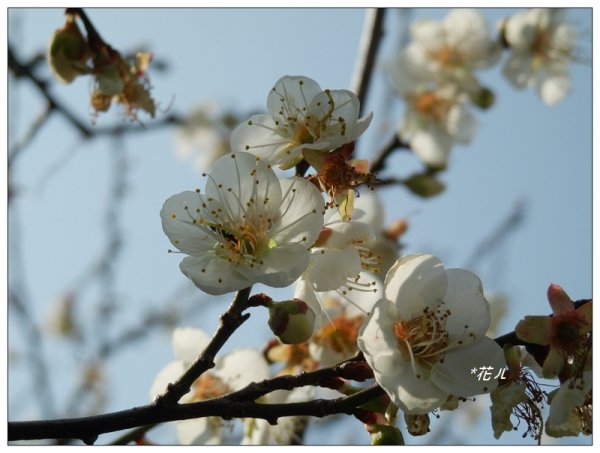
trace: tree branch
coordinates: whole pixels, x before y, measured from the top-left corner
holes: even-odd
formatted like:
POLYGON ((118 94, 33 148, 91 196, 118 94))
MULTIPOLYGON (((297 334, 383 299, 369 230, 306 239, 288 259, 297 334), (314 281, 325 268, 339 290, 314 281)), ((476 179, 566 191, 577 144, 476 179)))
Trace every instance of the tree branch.
POLYGON ((394 134, 390 141, 376 154, 372 160, 371 167, 370 171, 374 173, 378 172, 384 168, 386 164, 386 159, 391 155, 394 150, 401 148, 410 149, 410 145, 406 142, 402 141, 397 134, 394 134))
POLYGON ((363 111, 374 67, 378 49, 383 37, 383 23, 386 9, 381 8, 367 10, 360 44, 356 67, 351 85, 360 102, 360 105, 359 118, 363 111))
POLYGON ((260 404, 252 402, 257 398, 275 390, 290 390, 297 387, 317 384, 325 378, 352 376, 356 372, 355 361, 360 363, 361 357, 357 356, 338 365, 294 376, 290 375, 278 377, 258 383, 253 383, 242 389, 219 398, 190 404, 177 404, 170 406, 154 404, 102 415, 80 418, 25 422, 8 422, 9 441, 40 439, 79 439, 88 444, 94 443, 100 434, 137 427, 144 427, 122 436, 121 440, 128 441, 151 428, 154 424, 185 419, 214 416, 226 419, 250 417, 265 419, 274 425, 278 418, 286 416, 308 416, 323 417, 337 413, 353 414, 359 406, 383 394, 383 390, 376 385, 365 388, 351 395, 331 400, 320 399, 299 403, 273 404, 260 404))

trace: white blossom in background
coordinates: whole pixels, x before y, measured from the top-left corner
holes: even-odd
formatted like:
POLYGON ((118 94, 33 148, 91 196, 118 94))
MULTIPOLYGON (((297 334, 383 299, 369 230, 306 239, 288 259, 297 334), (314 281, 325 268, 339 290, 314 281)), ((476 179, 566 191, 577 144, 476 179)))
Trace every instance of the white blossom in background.
MULTIPOLYGON (((455 143, 468 144, 475 134, 477 127, 476 119, 466 106, 469 97, 464 93, 460 93, 454 85, 446 85, 435 89, 430 89, 423 86, 412 91, 402 93, 398 91, 404 97, 406 108, 402 122, 399 129, 399 136, 410 144, 412 151, 427 165, 431 167, 445 167, 452 147, 455 143)), ((392 87, 395 87, 397 81, 402 78, 402 69, 394 65, 390 70, 392 87)))
MULTIPOLYGON (((261 419, 246 419, 244 426, 244 434, 241 443, 243 445, 289 445, 302 443, 302 439, 298 437, 298 431, 302 430, 307 420, 307 417, 297 416, 277 418, 277 424, 271 425, 267 420, 261 419)), ((316 388, 311 386, 306 386, 302 387, 298 387, 290 391, 282 390, 277 390, 266 395, 259 400, 260 403, 267 404, 285 404, 309 401, 315 398, 316 388)))
POLYGON ((199 105, 193 109, 189 115, 184 118, 182 124, 177 125, 175 135, 175 149, 178 156, 182 158, 191 158, 194 162, 194 166, 199 172, 203 172, 210 168, 217 159, 229 152, 229 141, 230 129, 226 127, 223 120, 220 116, 218 106, 213 103, 199 105))
MULTIPOLYGON (((269 377, 269 367, 261 352, 248 348, 233 351, 217 359, 214 368, 201 375, 193 384, 191 390, 180 399, 178 403, 190 403, 218 397, 240 389, 253 382, 261 381, 269 377)), ((172 347, 176 360, 170 363, 161 370, 151 386, 150 395, 151 400, 165 392, 168 384, 177 380, 195 361, 211 340, 203 331, 190 327, 174 329, 172 340, 172 347)), ((175 422, 179 443, 186 445, 194 444, 201 445, 221 443, 221 428, 222 420, 218 417, 204 417, 204 418, 185 420, 175 422)))
POLYGON ((566 12, 559 9, 551 9, 533 9, 520 12, 507 19, 504 25, 504 37, 511 50, 511 54, 503 69, 504 74, 513 85, 518 88, 533 87, 546 105, 553 105, 561 101, 570 90, 569 65, 572 60, 576 37, 573 30, 566 21, 566 12))
POLYGON ((372 274, 361 273, 361 280, 372 282, 373 289, 365 291, 354 291, 343 296, 339 292, 329 291, 319 295, 320 301, 327 314, 326 319, 322 319, 321 326, 314 333, 308 344, 308 350, 311 357, 323 367, 331 366, 355 355, 358 350, 357 341, 359 329, 376 302, 381 297, 383 286, 378 277, 372 274))
POLYGON ((315 241, 323 224, 324 201, 319 191, 305 179, 297 177, 279 180, 268 164, 249 153, 235 153, 224 156, 217 161, 209 175, 204 195, 199 190, 182 192, 167 199, 160 212, 164 232, 175 247, 187 255, 180 264, 181 271, 206 293, 215 295, 240 290, 258 282, 275 287, 284 287, 295 281, 306 268, 309 261, 309 249, 315 241))
POLYGON ((317 82, 305 76, 284 76, 278 80, 268 95, 267 102, 268 114, 253 115, 249 120, 241 124, 231 134, 231 147, 233 151, 250 152, 272 164, 277 165, 284 169, 290 168, 300 162, 304 148, 327 152, 354 141, 367 129, 372 117, 372 112, 359 119, 359 100, 355 94, 347 90, 322 90, 317 82))
POLYGON ((326 214, 325 223, 316 242, 311 250, 309 265, 298 281, 296 286, 295 297, 304 301, 313 311, 316 315, 316 327, 322 325, 326 318, 320 294, 327 291, 338 291, 343 294, 354 291, 364 291, 373 292, 375 288, 373 279, 366 280, 363 271, 372 272, 379 272, 379 257, 368 247, 375 241, 375 234, 370 225, 361 221, 362 211, 354 209, 352 221, 343 221, 338 211, 330 210, 326 214))
POLYGON ((412 76, 413 82, 435 81, 440 84, 450 83, 459 87, 461 91, 469 93, 479 90, 479 83, 473 73, 474 70, 490 67, 498 61, 501 55, 501 50, 499 44, 491 38, 491 29, 484 16, 479 11, 471 9, 454 9, 441 22, 429 19, 421 19, 414 22, 410 28, 411 41, 402 52, 402 57, 410 68, 405 70, 412 76))
POLYGON ((410 255, 400 258, 387 274, 385 281, 385 296, 377 302, 361 329, 358 340, 358 345, 373 370, 377 382, 400 409, 409 414, 425 414, 441 406, 450 395, 467 397, 492 391, 497 385, 497 379, 479 380, 472 370, 484 366, 490 366, 497 370, 505 366, 503 351, 493 340, 484 335, 490 323, 489 304, 485 299, 480 279, 470 272, 460 269, 445 270, 439 259, 430 255, 410 255))

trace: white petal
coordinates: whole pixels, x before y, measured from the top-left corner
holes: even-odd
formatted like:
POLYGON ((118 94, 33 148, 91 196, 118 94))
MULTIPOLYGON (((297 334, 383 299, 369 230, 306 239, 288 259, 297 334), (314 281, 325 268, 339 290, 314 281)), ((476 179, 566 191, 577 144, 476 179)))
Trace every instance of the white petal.
POLYGON ((196 209, 203 211, 201 205, 204 198, 197 193, 190 191, 186 191, 170 197, 165 202, 160 212, 162 226, 163 230, 173 245, 182 251, 188 254, 202 254, 213 247, 216 241, 197 225, 192 223, 194 218, 201 217, 196 213, 196 209))
POLYGON ((539 95, 545 104, 551 106, 563 100, 570 90, 570 81, 568 75, 561 74, 551 75, 541 79, 536 73, 536 81, 535 81, 539 95))
POLYGON ((262 259, 263 265, 256 265, 252 268, 246 266, 238 270, 254 282, 259 282, 272 287, 283 287, 287 286, 296 280, 304 271, 307 267, 309 262, 309 253, 305 246, 300 244, 284 244, 271 249, 262 259))
POLYGON ((416 370, 421 378, 417 378, 409 362, 405 362, 399 369, 395 375, 383 374, 375 372, 375 378, 378 383, 386 392, 394 403, 406 413, 415 414, 425 414, 442 405, 448 396, 448 392, 446 392, 437 387, 432 381, 426 378, 427 371, 422 369, 416 364, 416 370))
POLYGON ((207 334, 200 330, 192 327, 186 327, 182 328, 177 328, 173 331, 172 338, 172 347, 175 357, 186 364, 190 365, 197 359, 199 355, 206 347, 210 341, 210 339, 207 334))
POLYGON ((231 219, 241 222, 249 209, 248 202, 254 204, 253 209, 264 210, 264 215, 271 217, 275 215, 281 201, 281 189, 278 178, 266 162, 259 160, 252 154, 243 152, 224 156, 216 161, 208 179, 205 192, 208 199, 215 199, 221 204, 224 212, 215 216, 224 223, 231 219))
POLYGON ((410 140, 410 145, 414 153, 426 164, 432 166, 442 166, 446 164, 452 143, 450 136, 436 126, 430 126, 425 129, 420 129, 414 134, 410 140))
MULTIPOLYGON (((307 77, 301 76, 282 76, 276 83, 270 92, 267 99, 267 110, 274 119, 278 119, 285 122, 290 117, 296 117, 299 112, 306 112, 312 100, 322 90, 317 82, 307 77)), ((303 118, 305 113, 300 113, 300 117, 303 118)))
POLYGON ((237 152, 247 152, 259 157, 269 163, 276 164, 299 155, 300 151, 294 149, 296 143, 279 127, 275 123, 273 119, 270 115, 262 114, 258 114, 252 116, 249 120, 239 125, 233 130, 230 138, 232 151, 237 152))
POLYGON ((528 53, 519 54, 513 52, 506 63, 503 69, 503 73, 512 84, 517 88, 523 88, 528 85, 529 81, 532 76, 532 56, 528 53))
POLYGON ((239 390, 243 388, 252 382, 258 382, 269 378, 269 367, 262 353, 254 349, 248 348, 236 350, 217 359, 214 374, 217 376, 234 391, 239 390))
POLYGON ((475 37, 480 41, 488 37, 488 27, 485 18, 480 11, 473 9, 453 9, 446 17, 443 21, 446 33, 446 39, 451 46, 464 45, 465 41, 469 41, 475 37))
POLYGON ((432 255, 421 254, 417 255, 410 255, 399 258, 387 274, 385 281, 385 297, 393 302, 402 320, 409 320, 422 313, 424 308, 435 308, 444 300, 448 283, 445 270, 440 260, 432 255))
POLYGON ((303 178, 294 177, 280 180, 281 189, 284 195, 280 208, 279 219, 271 228, 271 236, 277 243, 300 242, 308 249, 315 241, 323 225, 323 217, 324 203, 322 195, 315 186, 303 178))
POLYGON ((180 268, 183 274, 190 278, 197 287, 208 294, 214 295, 218 295, 240 290, 250 286, 255 283, 236 270, 236 265, 225 260, 214 256, 211 254, 206 254, 198 257, 185 257, 180 264, 180 268))
POLYGON ((360 274, 361 268, 360 257, 358 252, 354 246, 350 245, 341 250, 322 248, 314 249, 311 258, 311 266, 309 278, 318 292, 325 291, 336 290, 346 283, 348 278, 353 278, 360 274))
POLYGON ((320 328, 324 323, 328 321, 325 314, 325 311, 310 281, 304 274, 297 280, 294 297, 304 301, 315 314, 315 329, 320 328))
POLYGON ((487 337, 482 337, 476 341, 465 346, 456 348, 446 352, 442 362, 435 363, 431 370, 431 379, 439 388, 453 395, 467 397, 484 393, 488 393, 497 387, 499 381, 494 378, 500 370, 506 366, 502 349, 496 342, 487 337), (489 380, 477 379, 478 374, 472 374, 471 369, 491 366, 489 380))
POLYGON ((414 41, 416 41, 427 50, 436 50, 443 46, 445 42, 445 31, 441 23, 439 22, 427 19, 420 19, 412 23, 410 31, 414 41))
POLYGON ((448 286, 445 298, 445 308, 449 309, 451 313, 446 323, 446 329, 450 335, 449 338, 451 342, 461 340, 465 343, 471 339, 485 335, 490 323, 490 310, 488 301, 484 297, 482 285, 480 279, 474 274, 468 271, 460 269, 449 269, 446 273, 448 280, 448 286), (470 336, 471 332, 475 337, 470 336))
POLYGON ((330 124, 337 124, 337 118, 343 118, 347 125, 354 125, 358 119, 360 103, 356 95, 352 92, 348 90, 327 90, 319 93, 313 98, 309 107, 310 114, 315 116, 320 121, 325 120, 330 124))
POLYGON ((395 374, 398 370, 398 364, 403 361, 400 352, 397 347, 397 340, 394 334, 393 326, 398 320, 398 315, 392 302, 386 299, 381 299, 376 303, 368 317, 361 326, 357 340, 358 347, 364 354, 367 361, 372 368, 383 374, 395 374))
POLYGON ((219 425, 220 425, 219 419, 215 417, 206 417, 204 418, 184 420, 176 422, 177 437, 180 443, 184 445, 216 445, 221 443, 220 429, 219 425))
MULTIPOLYGON (((368 223, 355 221, 343 221, 333 223, 327 226, 331 231, 322 247, 342 249, 351 244, 358 244, 367 245, 375 240, 375 233, 372 227, 368 223)), ((353 212, 353 219, 356 218, 353 212)))
POLYGON ((476 131, 477 125, 474 115, 463 105, 455 104, 450 109, 446 118, 446 127, 448 132, 452 137, 455 140, 460 143, 469 143, 473 137, 476 131))

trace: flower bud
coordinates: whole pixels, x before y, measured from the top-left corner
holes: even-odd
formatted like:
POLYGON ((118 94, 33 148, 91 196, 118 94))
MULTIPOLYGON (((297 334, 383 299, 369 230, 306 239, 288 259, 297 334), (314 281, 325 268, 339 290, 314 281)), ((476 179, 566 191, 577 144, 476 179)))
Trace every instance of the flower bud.
POLYGON ((493 91, 486 87, 482 87, 477 91, 471 93, 470 98, 471 102, 477 107, 483 110, 490 109, 488 108, 492 107, 495 101, 495 95, 493 91))
POLYGON ((442 193, 445 188, 444 184, 437 179, 434 174, 424 173, 426 174, 414 174, 404 181, 405 186, 415 194, 420 196, 426 198, 442 193))
POLYGON ((79 75, 90 72, 85 63, 89 57, 89 51, 86 39, 81 32, 72 16, 67 16, 65 26, 55 31, 49 43, 47 51, 47 59, 50 67, 56 79, 65 84, 70 83, 79 75))
POLYGON ((368 431, 371 433, 371 445, 404 445, 404 440, 402 434, 398 428, 392 426, 384 425, 377 424, 372 431, 368 431))
POLYGON ((268 323, 271 329, 281 342, 287 344, 294 344, 306 342, 311 336, 314 328, 315 319, 315 315, 312 309, 303 301, 299 299, 295 299, 272 304, 269 310, 269 319, 268 323))

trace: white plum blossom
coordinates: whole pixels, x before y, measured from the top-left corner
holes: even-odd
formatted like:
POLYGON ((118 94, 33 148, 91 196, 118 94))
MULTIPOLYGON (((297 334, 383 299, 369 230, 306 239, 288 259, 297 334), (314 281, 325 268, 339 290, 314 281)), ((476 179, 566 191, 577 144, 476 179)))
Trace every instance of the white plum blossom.
POLYGON ((199 288, 207 293, 215 295, 240 290, 258 282, 275 287, 284 287, 295 281, 306 268, 309 260, 309 249, 316 239, 323 224, 324 201, 319 191, 305 179, 297 177, 279 180, 268 164, 249 153, 235 153, 219 158, 208 177, 204 195, 199 190, 182 192, 167 199, 160 212, 164 232, 174 246, 187 255, 180 264, 180 269, 199 288))
POLYGON ((368 247, 375 239, 375 234, 370 225, 360 220, 363 214, 360 210, 355 209, 353 213, 353 220, 347 221, 342 220, 338 211, 327 211, 324 226, 314 246, 311 250, 309 265, 298 281, 296 286, 295 297, 304 301, 313 311, 316 315, 316 328, 320 327, 326 319, 320 294, 329 291, 337 291, 345 297, 352 291, 365 291, 372 292, 376 290, 373 279, 366 280, 363 271, 372 272, 379 272, 379 257, 368 247))
MULTIPOLYGON (((261 381, 269 377, 269 367, 261 352, 253 349, 246 348, 233 351, 217 359, 214 368, 202 374, 193 384, 191 390, 180 399, 179 403, 191 403, 218 397, 230 392, 238 390, 253 382, 261 381)), ((189 327, 175 329, 172 336, 172 347, 176 360, 165 366, 159 373, 151 386, 150 397, 153 400, 165 391, 169 383, 173 382, 183 374, 195 361, 208 344, 210 339, 203 331, 189 327)), ((221 443, 221 419, 217 417, 204 417, 204 418, 184 420, 175 422, 179 442, 184 445, 197 444, 195 445, 216 444, 221 443)))
POLYGON ((231 136, 231 146, 233 151, 243 151, 252 153, 274 165, 278 165, 284 169, 290 168, 298 163, 302 158, 302 150, 309 149, 327 152, 354 141, 367 129, 372 117, 372 112, 359 119, 360 102, 355 94, 347 90, 322 90, 317 82, 305 76, 284 76, 278 80, 268 95, 267 102, 268 114, 260 114, 254 115, 235 129, 231 136))
POLYGON ((565 11, 555 8, 550 9, 532 9, 520 12, 507 19, 504 28, 504 37, 511 49, 511 54, 503 69, 504 74, 516 88, 534 87, 543 102, 548 105, 556 104, 564 98, 570 89, 569 64, 573 59, 573 51, 575 44, 575 33, 566 21, 565 11))
MULTIPOLYGON (((476 119, 466 106, 467 98, 465 94, 457 91, 455 86, 446 85, 435 89, 421 88, 405 94, 406 108, 403 120, 399 130, 399 136, 404 140, 408 141, 413 152, 427 165, 431 167, 444 167, 447 162, 450 150, 455 143, 468 144, 474 136, 477 126, 476 119)), ((397 78, 393 75, 392 82, 397 78)))
POLYGON ((358 345, 373 370, 377 383, 386 391, 393 403, 408 414, 425 414, 442 405, 450 395, 467 397, 492 391, 498 384, 496 379, 479 380, 472 370, 484 366, 490 366, 497 370, 505 366, 503 351, 493 340, 484 335, 490 323, 489 305, 485 298, 479 278, 470 272, 460 269, 445 270, 439 259, 430 255, 421 254, 401 257, 386 275, 384 297, 377 302, 361 329, 358 340, 358 345))
POLYGON ((485 18, 479 11, 472 9, 455 9, 441 22, 429 19, 421 19, 414 22, 410 28, 411 40, 404 50, 399 58, 405 60, 405 67, 408 78, 405 83, 422 83, 428 81, 435 81, 441 84, 451 83, 457 85, 462 91, 473 92, 479 89, 479 83, 473 74, 474 70, 490 67, 497 62, 501 55, 501 50, 499 44, 491 38, 491 29, 485 18))

